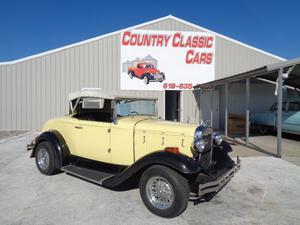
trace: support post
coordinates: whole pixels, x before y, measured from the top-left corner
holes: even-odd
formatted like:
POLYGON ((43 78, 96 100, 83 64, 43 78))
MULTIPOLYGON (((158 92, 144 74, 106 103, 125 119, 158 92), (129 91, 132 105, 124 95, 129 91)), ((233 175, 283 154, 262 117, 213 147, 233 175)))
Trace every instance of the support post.
POLYGON ((198 121, 202 122, 203 120, 203 114, 202 110, 203 112, 202 107, 203 106, 202 102, 203 104, 202 99, 202 89, 200 89, 199 92, 199 103, 200 101, 199 106, 200 104, 199 110, 200 120, 198 121))
POLYGON ((225 86, 225 137, 228 137, 228 83, 226 83, 225 86))
POLYGON ((246 81, 246 129, 245 131, 246 135, 245 133, 246 142, 247 146, 249 143, 249 138, 250 122, 250 117, 249 119, 250 115, 250 78, 247 78, 246 81))
POLYGON ((278 81, 277 98, 278 96, 277 103, 278 107, 277 112, 277 155, 280 159, 282 155, 282 99, 283 93, 282 89, 283 77, 283 68, 280 68, 278 74, 278 81))
POLYGON ((214 89, 213 87, 210 91, 210 117, 211 127, 213 127, 213 99, 214 89))

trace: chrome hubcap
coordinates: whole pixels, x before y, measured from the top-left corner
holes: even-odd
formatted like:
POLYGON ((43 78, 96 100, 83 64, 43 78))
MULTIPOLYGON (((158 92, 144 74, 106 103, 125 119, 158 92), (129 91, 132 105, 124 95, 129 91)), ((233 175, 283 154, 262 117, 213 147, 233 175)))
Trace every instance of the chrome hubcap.
POLYGON ((49 164, 49 158, 50 158, 48 153, 46 149, 42 148, 38 151, 37 159, 39 167, 43 170, 46 170, 48 168, 49 164))
POLYGON ((161 177, 157 176, 153 177, 151 177, 148 181, 146 185, 146 191, 147 197, 153 206, 160 209, 166 209, 170 207, 173 203, 174 199, 174 191, 172 187, 169 182, 165 179, 161 177))
POLYGON ((148 78, 146 77, 144 77, 144 83, 147 84, 148 82, 148 78))

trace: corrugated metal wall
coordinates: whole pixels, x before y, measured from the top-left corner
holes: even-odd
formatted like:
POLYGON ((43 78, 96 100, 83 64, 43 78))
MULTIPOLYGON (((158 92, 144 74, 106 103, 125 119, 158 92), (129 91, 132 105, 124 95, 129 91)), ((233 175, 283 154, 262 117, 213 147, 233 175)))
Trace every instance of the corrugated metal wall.
MULTIPOLYGON (((0 65, 1 102, 0 117, 0 130, 20 130, 39 129, 48 118, 62 116, 67 113, 68 109, 67 95, 71 92, 79 90, 84 87, 99 87, 105 90, 110 90, 119 91, 120 83, 120 35, 118 34, 87 43, 14 64, 8 65, 0 65)), ((217 37, 216 42, 216 78, 228 76, 264 65, 278 61, 279 60, 221 38, 217 37)), ((197 107, 195 94, 189 91, 183 91, 183 122, 199 122, 199 108, 197 107)), ((140 27, 140 29, 168 30, 185 31, 197 31, 198 29, 172 19, 167 19, 152 24, 140 27)), ((158 97, 159 101, 159 115, 164 117, 165 108, 164 105, 165 97, 163 91, 134 91, 139 96, 149 96, 158 97)))

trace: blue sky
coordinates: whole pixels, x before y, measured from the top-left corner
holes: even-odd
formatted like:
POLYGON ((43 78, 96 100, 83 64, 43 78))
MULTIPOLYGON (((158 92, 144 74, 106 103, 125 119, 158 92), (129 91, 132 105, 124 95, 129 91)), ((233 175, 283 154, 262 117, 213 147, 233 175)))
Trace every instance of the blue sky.
POLYGON ((300 57, 300 31, 299 27, 300 17, 300 1, 292 0, 263 1, 251 0, 252 1, 234 0, 218 1, 168 0, 134 1, 126 0, 120 1, 64 0, 0 0, 0 61, 9 61, 77 42, 90 38, 162 17, 170 14, 253 46, 288 59, 300 57))

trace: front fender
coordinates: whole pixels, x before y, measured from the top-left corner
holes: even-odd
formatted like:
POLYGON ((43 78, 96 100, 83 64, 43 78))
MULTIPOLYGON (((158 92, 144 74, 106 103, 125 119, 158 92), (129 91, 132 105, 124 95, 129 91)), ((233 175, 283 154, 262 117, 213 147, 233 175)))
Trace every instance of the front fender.
POLYGON ((231 158, 228 153, 232 151, 230 144, 225 141, 223 141, 220 146, 215 146, 213 149, 212 156, 212 160, 218 165, 222 167, 227 167, 231 168, 234 164, 235 163, 231 158))
POLYGON ((176 171, 181 173, 187 175, 195 174, 200 172, 201 168, 199 163, 191 158, 182 154, 176 154, 164 151, 160 151, 151 153, 143 157, 137 161, 132 165, 126 169, 120 174, 105 180, 101 184, 108 187, 115 187, 119 185, 125 181, 132 176, 140 171, 142 171, 146 168, 153 165, 163 165, 175 170, 176 171))

